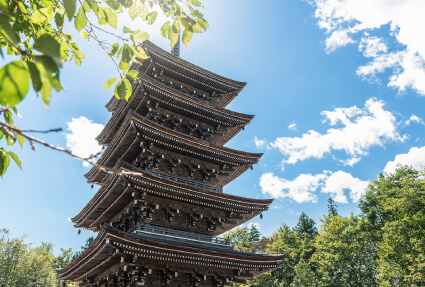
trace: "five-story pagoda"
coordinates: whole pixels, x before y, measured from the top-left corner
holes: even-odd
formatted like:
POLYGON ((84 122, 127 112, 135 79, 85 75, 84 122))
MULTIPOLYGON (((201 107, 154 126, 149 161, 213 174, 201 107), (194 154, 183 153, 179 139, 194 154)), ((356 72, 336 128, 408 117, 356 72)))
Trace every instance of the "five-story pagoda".
POLYGON ((223 193, 223 187, 258 162, 262 154, 244 152, 224 147, 226 143, 250 122, 253 116, 224 109, 241 91, 246 84, 219 76, 194 65, 146 41, 143 46, 149 58, 131 67, 139 72, 139 82, 133 86, 133 94, 128 101, 112 98, 106 106, 112 117, 97 139, 106 149, 98 161, 98 165, 114 169, 120 172, 107 173, 95 167, 85 175, 89 183, 101 184, 100 189, 79 214, 72 219, 76 227, 100 232, 94 242, 69 265, 58 271, 61 279, 77 282, 82 286, 219 286, 230 285, 234 282, 243 283, 246 279, 277 267, 284 256, 240 253, 232 249, 228 241, 217 236, 247 221, 266 210, 272 201, 244 198, 223 193))

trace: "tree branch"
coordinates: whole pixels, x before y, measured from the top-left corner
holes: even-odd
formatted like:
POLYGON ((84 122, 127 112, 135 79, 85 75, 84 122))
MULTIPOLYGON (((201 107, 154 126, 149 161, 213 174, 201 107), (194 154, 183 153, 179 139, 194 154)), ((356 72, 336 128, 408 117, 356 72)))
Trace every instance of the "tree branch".
POLYGON ((54 132, 63 129, 54 129, 46 131, 34 131, 30 130, 25 132, 18 129, 6 123, 0 121, 0 126, 10 135, 15 139, 15 135, 11 134, 11 130, 15 133, 19 134, 25 138, 29 141, 31 145, 33 150, 35 150, 35 147, 34 143, 37 143, 51 149, 65 153, 73 157, 81 160, 91 165, 97 169, 105 172, 111 174, 115 174, 119 176, 122 175, 129 175, 143 177, 145 174, 138 172, 122 171, 111 168, 94 163, 90 160, 97 158, 101 153, 101 152, 98 153, 89 157, 82 157, 73 153, 73 152, 64 148, 54 145, 48 143, 40 139, 31 136, 25 133, 28 132, 40 132, 45 133, 50 132, 54 132))

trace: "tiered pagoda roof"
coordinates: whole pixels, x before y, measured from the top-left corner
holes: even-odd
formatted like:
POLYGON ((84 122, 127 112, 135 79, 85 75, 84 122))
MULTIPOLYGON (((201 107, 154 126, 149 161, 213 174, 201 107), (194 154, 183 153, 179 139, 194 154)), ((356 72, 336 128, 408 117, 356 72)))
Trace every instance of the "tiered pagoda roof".
POLYGON ((128 101, 120 101, 115 98, 107 104, 109 111, 113 112, 113 116, 105 128, 97 138, 99 144, 108 145, 115 134, 117 128, 123 121, 125 116, 130 109, 142 115, 146 114, 149 109, 146 104, 147 101, 154 101, 167 110, 177 113, 191 119, 204 122, 211 125, 217 125, 222 128, 216 133, 212 134, 210 142, 219 145, 224 145, 248 124, 252 120, 254 116, 239 113, 215 106, 210 103, 197 98, 192 97, 187 94, 172 88, 159 81, 152 78, 140 71, 140 65, 135 65, 139 72, 140 82, 133 87, 133 94, 128 101))
POLYGON ((151 197, 150 201, 152 204, 162 202, 169 206, 171 200, 180 202, 180 208, 185 208, 193 207, 197 208, 198 214, 207 214, 213 210, 219 210, 229 214, 229 216, 223 224, 213 232, 213 235, 219 235, 238 225, 239 222, 245 222, 256 216, 267 209, 273 200, 269 199, 251 199, 213 191, 209 191, 186 184, 173 181, 166 178, 159 178, 150 172, 138 169, 131 165, 120 160, 114 168, 120 171, 126 171, 128 175, 109 174, 105 182, 93 198, 77 216, 71 219, 78 228, 83 228, 98 231, 103 223, 111 223, 111 220, 118 214, 124 214, 129 206, 133 206, 135 201, 134 194, 135 191, 142 191, 148 193, 151 197))
POLYGON ((133 83, 133 93, 128 102, 112 98, 105 107, 112 113, 112 117, 97 138, 98 142, 106 147, 98 162, 85 176, 89 182, 101 185, 98 191, 84 208, 72 220, 76 227, 99 232, 95 241, 68 266, 58 271, 61 279, 77 282, 82 286, 102 287, 111 286, 165 286, 176 287, 187 286, 220 287, 235 283, 244 283, 246 279, 278 267, 285 255, 262 255, 237 252, 230 245, 229 239, 216 237, 266 211, 273 199, 252 199, 223 193, 223 187, 258 162, 262 154, 246 152, 228 148, 223 146, 252 120, 253 116, 224 109, 244 87, 245 83, 234 81, 207 71, 175 56, 146 41, 143 46, 149 58, 133 64, 131 68, 138 71, 138 82, 133 83))
MULTIPOLYGON (((165 149, 189 156, 203 161, 218 165, 225 165, 234 167, 232 171, 222 176, 218 175, 219 179, 214 185, 217 186, 224 186, 240 175, 253 165, 256 164, 262 155, 262 153, 251 153, 240 151, 209 143, 180 133, 153 122, 139 115, 132 111, 129 111, 115 136, 98 161, 98 164, 107 167, 113 167, 119 158, 128 162, 134 159, 140 152, 141 142, 160 148, 165 149)), ((89 183, 93 183, 102 184, 108 174, 94 167, 85 175, 89 183)))
POLYGON ((101 286, 107 282, 112 282, 121 276, 125 277, 123 273, 136 271, 143 274, 139 280, 142 284, 136 285, 159 286, 177 286, 181 282, 187 283, 193 281, 193 286, 220 286, 224 283, 238 282, 243 283, 246 279, 272 269, 279 267, 279 263, 284 259, 285 255, 262 255, 242 253, 228 248, 221 247, 217 244, 198 241, 188 242, 173 236, 157 236, 153 233, 147 232, 136 235, 126 233, 105 224, 96 239, 88 249, 83 252, 80 256, 64 269, 60 270, 61 280, 71 280, 85 286, 89 284, 93 287, 101 286), (163 266, 163 271, 166 276, 166 284, 159 282, 154 282, 148 277, 154 277, 152 271, 159 266, 163 266))

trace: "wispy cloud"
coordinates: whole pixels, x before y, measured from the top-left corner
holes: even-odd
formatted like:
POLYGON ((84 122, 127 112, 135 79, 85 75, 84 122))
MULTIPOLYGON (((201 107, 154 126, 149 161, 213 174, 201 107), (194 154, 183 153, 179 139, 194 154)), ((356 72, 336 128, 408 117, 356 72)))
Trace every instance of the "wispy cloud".
POLYGON ((353 202, 357 202, 364 193, 369 183, 368 181, 364 181, 352 176, 352 175, 343 171, 332 172, 328 171, 323 171, 323 173, 314 175, 310 174, 302 174, 291 180, 280 178, 272 173, 266 173, 261 176, 260 181, 260 186, 262 189, 263 194, 279 199, 288 198, 300 203, 309 202, 317 202, 318 198, 317 191, 330 194, 336 202, 343 203, 348 203, 346 191, 349 191, 349 196, 353 202))
POLYGON ((422 13, 425 9, 425 1, 421 0, 380 1, 376 0, 311 0, 307 2, 316 7, 315 16, 318 20, 318 26, 324 30, 328 36, 325 42, 327 52, 331 52, 340 47, 355 43, 366 58, 371 59, 369 63, 358 68, 357 74, 369 80, 377 80, 377 75, 391 69, 392 73, 388 80, 388 86, 396 88, 401 91, 411 88, 421 95, 425 95, 425 37, 425 18, 422 13), (395 43, 391 50, 387 43, 395 43))
POLYGON ((425 125, 425 124, 424 120, 420 117, 417 116, 413 114, 409 117, 410 118, 403 123, 407 126, 411 124, 412 123, 418 123, 424 125, 425 125))
POLYGON ((254 140, 255 144, 257 148, 260 148, 266 146, 267 142, 265 139, 260 139, 256 136, 255 135, 254 140))
POLYGON ((293 124, 288 125, 288 129, 291 130, 295 131, 296 129, 297 131, 297 127, 296 123, 291 123, 293 124))
MULTIPOLYGON (((94 123, 90 120, 82 116, 78 118, 74 118, 69 122, 67 124, 69 133, 66 134, 66 146, 75 154, 81 157, 87 158, 101 151, 102 147, 98 143, 95 138, 101 132, 104 127, 102 124, 94 123)), ((82 165, 87 166, 89 165, 86 161, 82 165)))
POLYGON ((370 148, 376 146, 383 146, 388 142, 402 142, 408 137, 405 135, 400 135, 396 118, 391 112, 384 109, 384 102, 373 98, 366 101, 364 108, 359 108, 355 106, 347 108, 337 108, 332 111, 324 111, 321 113, 324 118, 323 123, 327 123, 334 128, 330 128, 324 134, 311 130, 299 137, 285 137, 277 138, 274 142, 270 143, 270 147, 277 148, 286 158, 282 161, 282 166, 286 164, 293 164, 311 158, 319 159, 335 151, 344 151, 348 157, 339 161, 345 165, 352 166, 361 160, 361 158, 368 154, 370 148), (339 128, 335 127, 340 124, 339 128))

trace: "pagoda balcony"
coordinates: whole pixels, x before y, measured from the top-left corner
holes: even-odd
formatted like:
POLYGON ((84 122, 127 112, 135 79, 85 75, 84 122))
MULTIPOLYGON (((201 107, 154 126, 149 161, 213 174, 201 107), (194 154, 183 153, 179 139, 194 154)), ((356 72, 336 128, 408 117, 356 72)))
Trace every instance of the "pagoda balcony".
POLYGON ((174 175, 164 172, 145 168, 145 172, 146 171, 155 176, 160 178, 169 180, 173 182, 197 188, 205 191, 209 191, 214 192, 223 193, 223 187, 218 188, 202 182, 188 179, 187 178, 174 175))
POLYGON ((226 238, 222 238, 199 234, 191 232, 187 232, 174 229, 155 226, 148 224, 141 223, 137 225, 132 229, 128 232, 136 235, 151 235, 160 236, 167 239, 177 240, 184 243, 185 242, 195 244, 206 244, 220 248, 227 248, 234 249, 230 244, 230 240, 226 238))

